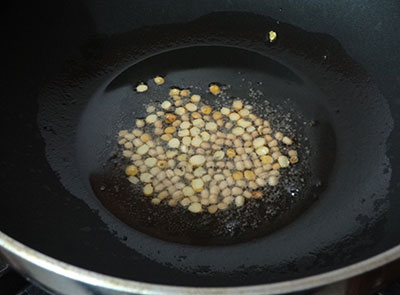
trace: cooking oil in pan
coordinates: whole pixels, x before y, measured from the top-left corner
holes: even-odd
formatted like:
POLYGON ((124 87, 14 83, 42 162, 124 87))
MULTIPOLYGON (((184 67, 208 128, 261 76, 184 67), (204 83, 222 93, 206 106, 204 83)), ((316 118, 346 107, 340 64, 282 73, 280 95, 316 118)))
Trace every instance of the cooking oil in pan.
MULTIPOLYGON (((237 243, 264 236, 290 222, 300 215, 317 197, 327 181, 335 156, 335 137, 328 118, 332 115, 327 109, 323 95, 311 80, 319 78, 305 75, 309 66, 318 60, 323 63, 327 52, 323 38, 319 39, 321 47, 312 46, 315 35, 305 35, 299 39, 297 29, 283 24, 278 25, 271 19, 250 14, 239 15, 246 20, 239 25, 231 13, 222 13, 207 16, 189 23, 156 26, 96 41, 81 48, 85 58, 82 68, 72 66, 64 81, 71 90, 67 97, 72 97, 86 107, 82 115, 81 109, 71 113, 71 119, 65 124, 56 126, 70 128, 79 123, 77 135, 73 131, 70 137, 48 140, 47 144, 59 152, 67 147, 71 138, 77 138, 77 144, 67 150, 70 154, 76 147, 80 174, 69 175, 63 179, 88 179, 90 187, 103 206, 98 210, 107 211, 134 229, 165 240, 198 245, 216 245, 237 243), (146 105, 160 103, 168 97, 166 89, 177 86, 199 92, 212 107, 220 107, 222 103, 206 92, 209 84, 214 82, 224 86, 228 95, 224 103, 236 98, 248 101, 260 116, 268 116, 274 128, 286 130, 294 136, 300 160, 293 168, 281 171, 281 180, 277 186, 269 188, 261 199, 247 201, 244 206, 211 214, 194 214, 180 206, 170 207, 163 203, 156 206, 149 202, 149 197, 142 194, 142 187, 133 185, 127 181, 124 169, 128 163, 121 157, 117 141, 118 130, 132 129, 136 119, 145 117, 146 105), (143 81, 150 87, 143 93, 136 92, 135 87, 143 81), (165 78, 165 84, 159 87, 154 84, 153 78, 159 75, 165 78), (278 34, 272 43, 267 39, 271 30, 278 34), (302 74, 295 69, 302 69, 302 74)), ((75 187, 68 189, 92 205, 92 195, 83 193, 75 187)), ((49 122, 60 113, 55 108, 45 110, 49 122)), ((50 105, 54 106, 61 96, 54 96, 50 105)), ((61 103, 61 108, 65 110, 65 104, 61 103)))
MULTIPOLYGON (((107 209, 125 223, 138 230, 156 237, 171 241, 199 245, 218 245, 236 243, 263 236, 289 222, 311 204, 320 189, 318 177, 311 167, 312 157, 311 153, 312 145, 306 134, 306 130, 314 128, 313 124, 299 113, 295 102, 291 101, 281 89, 288 88, 284 82, 292 80, 294 85, 292 91, 300 89, 301 82, 292 72, 281 65, 254 52, 228 47, 202 46, 176 50, 155 56, 133 66, 113 80, 106 89, 119 89, 125 84, 129 93, 122 103, 127 115, 132 111, 132 116, 126 115, 120 129, 134 129, 136 119, 145 119, 147 106, 158 105, 169 99, 168 91, 176 86, 189 89, 192 94, 200 94, 202 102, 216 110, 231 105, 234 100, 240 99, 253 107, 252 113, 270 121, 272 128, 294 136, 295 141, 291 148, 298 150, 300 162, 287 169, 281 169, 281 176, 278 185, 263 188, 263 198, 246 200, 243 206, 237 207, 233 204, 226 210, 220 210, 210 215, 205 207, 202 213, 194 214, 179 204, 171 208, 166 200, 157 205, 151 203, 152 198, 143 194, 143 184, 133 184, 128 181, 124 171, 131 161, 123 156, 115 133, 112 152, 103 169, 90 175, 91 185, 97 197, 107 209), (209 84, 217 84, 225 90, 217 96, 209 93, 209 84), (151 79, 161 73, 165 79, 165 84, 158 86, 151 79), (141 94, 136 91, 136 85, 145 82, 149 89, 141 94), (196 61, 190 58, 196 54, 196 61)), ((153 128, 144 130, 154 137, 153 128)))

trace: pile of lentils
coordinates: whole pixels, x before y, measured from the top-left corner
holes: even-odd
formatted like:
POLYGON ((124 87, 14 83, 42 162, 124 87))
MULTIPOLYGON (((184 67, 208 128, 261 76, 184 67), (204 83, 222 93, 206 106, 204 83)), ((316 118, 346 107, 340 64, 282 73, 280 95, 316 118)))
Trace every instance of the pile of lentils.
MULTIPOLYGON (((272 129, 269 122, 252 113, 253 106, 244 103, 239 99, 233 100, 232 104, 214 109, 209 105, 202 103, 200 94, 193 94, 187 89, 172 88, 169 92, 169 98, 157 106, 149 105, 146 110, 148 114, 144 120, 136 119, 136 129, 119 131, 119 144, 123 147, 122 155, 130 159, 129 164, 125 169, 128 181, 135 185, 141 185, 144 193, 155 206, 165 201, 170 207, 181 206, 194 213, 206 212, 213 214, 219 210, 224 210, 243 206, 247 199, 262 199, 264 190, 278 184, 280 176, 280 169, 290 169, 290 166, 298 162, 297 150, 289 149, 293 142, 290 135, 272 129)), ((217 96, 222 93, 220 86, 212 83, 209 87, 209 93, 217 96)), ((164 77, 155 77, 154 82, 158 85, 164 84, 164 77)), ((135 90, 145 92, 148 86, 140 83, 135 90)))

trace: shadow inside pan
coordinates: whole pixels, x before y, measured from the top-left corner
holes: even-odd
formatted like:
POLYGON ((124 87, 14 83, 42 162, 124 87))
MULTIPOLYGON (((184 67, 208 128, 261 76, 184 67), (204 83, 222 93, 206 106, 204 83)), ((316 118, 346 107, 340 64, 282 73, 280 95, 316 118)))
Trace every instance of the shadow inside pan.
POLYGON ((90 156, 85 158, 92 188, 104 207, 123 222, 137 230, 165 240, 196 245, 219 245, 237 243, 265 235, 293 220, 315 200, 327 182, 329 173, 334 161, 336 144, 332 128, 326 120, 315 121, 314 114, 326 114, 327 112, 320 102, 324 99, 315 87, 297 75, 287 67, 255 52, 233 47, 213 46, 197 46, 170 51, 150 57, 132 66, 113 79, 89 106, 83 119, 90 127, 82 136, 92 145, 83 144, 78 147, 86 155, 96 155, 100 151, 109 151, 109 157, 102 163, 90 156), (180 205, 171 209, 164 201, 158 206, 151 204, 150 199, 142 194, 142 185, 134 185, 129 182, 124 174, 124 168, 130 162, 121 156, 121 151, 117 143, 117 132, 114 128, 113 140, 105 142, 109 126, 118 126, 122 129, 132 129, 135 125, 135 120, 144 116, 146 105, 161 102, 167 98, 170 87, 177 86, 188 88, 194 93, 202 94, 202 101, 212 106, 216 105, 218 98, 206 92, 210 82, 217 82, 226 86, 228 96, 246 99, 255 107, 254 112, 259 115, 270 114, 269 120, 273 128, 280 131, 290 130, 294 133, 296 142, 294 148, 299 151, 300 162, 289 169, 281 169, 282 177, 278 186, 266 189, 262 200, 249 199, 243 207, 219 212, 213 215, 207 213, 193 214, 180 205), (146 93, 135 93, 135 85, 144 80, 150 87, 146 93), (166 83, 157 87, 151 79, 159 74, 165 77, 166 83))

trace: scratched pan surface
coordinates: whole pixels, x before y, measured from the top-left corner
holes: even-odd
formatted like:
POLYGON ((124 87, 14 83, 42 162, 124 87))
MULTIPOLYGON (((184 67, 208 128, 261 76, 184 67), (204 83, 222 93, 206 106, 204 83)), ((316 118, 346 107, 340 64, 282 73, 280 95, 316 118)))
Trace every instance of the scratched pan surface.
MULTIPOLYGON (((390 32, 395 28, 387 24, 398 20, 397 5, 364 9, 362 4, 340 5, 328 4, 321 7, 311 1, 303 4, 289 2, 281 6, 275 3, 251 5, 247 2, 211 3, 202 2, 199 7, 190 7, 179 0, 170 5, 149 1, 132 6, 123 1, 107 4, 68 1, 64 3, 45 3, 22 9, 11 9, 4 21, 7 29, 2 82, 2 139, 0 218, 2 231, 28 246, 61 260, 97 272, 139 281, 187 286, 233 286, 277 282, 324 272, 365 259, 397 245, 400 241, 398 187, 399 171, 399 107, 398 54, 395 48, 397 35, 390 32), (133 85, 140 80, 147 80, 158 74, 167 75, 172 83, 183 86, 198 85, 205 87, 214 80, 231 86, 232 95, 246 96, 250 85, 265 94, 253 101, 260 105, 265 98, 300 117, 298 123, 316 121, 317 126, 305 125, 300 130, 310 140, 310 188, 317 183, 322 188, 307 195, 305 205, 276 231, 234 240, 235 236, 213 243, 202 235, 200 240, 192 233, 189 239, 172 237, 165 229, 156 232, 132 226, 111 208, 120 201, 102 199, 95 183, 113 152, 117 131, 128 126, 138 117, 142 117, 148 97, 133 92, 133 85), (271 44, 264 39, 269 29, 278 32, 278 40, 271 44), (154 12, 153 5, 161 6, 154 12), (284 104, 289 99, 290 107, 284 104)), ((163 94, 150 92, 153 98, 163 94)))

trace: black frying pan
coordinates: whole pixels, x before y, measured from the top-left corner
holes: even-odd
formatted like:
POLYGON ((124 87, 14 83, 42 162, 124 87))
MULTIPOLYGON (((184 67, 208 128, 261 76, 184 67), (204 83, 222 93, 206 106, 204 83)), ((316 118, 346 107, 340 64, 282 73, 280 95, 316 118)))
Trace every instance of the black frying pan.
POLYGON ((3 19, 4 41, 2 91, 2 141, 0 219, 3 232, 34 249, 68 263, 101 273, 137 281, 185 286, 237 286, 272 283, 318 274, 364 260, 399 244, 399 152, 400 93, 398 44, 399 6, 397 1, 333 3, 287 1, 253 2, 244 1, 187 3, 182 1, 162 2, 157 1, 100 3, 69 1, 31 4, 22 8, 10 8, 3 19), (319 122, 303 128, 312 146, 310 165, 313 172, 312 184, 318 187, 310 199, 318 198, 285 226, 267 235, 257 235, 233 242, 209 243, 203 232, 197 240, 201 228, 188 227, 180 236, 166 228, 156 233, 144 228, 131 228, 126 214, 135 213, 135 208, 125 208, 130 199, 110 200, 96 193, 96 181, 103 176, 101 168, 113 154, 116 130, 129 127, 137 116, 143 116, 143 98, 135 95, 132 84, 162 74, 171 77, 171 83, 182 85, 200 84, 204 86, 213 81, 234 85, 231 95, 242 95, 238 70, 249 81, 263 81, 259 87, 275 105, 290 97, 296 111, 308 122, 319 122), (266 33, 271 29, 278 32, 278 40, 272 44, 265 41, 266 33), (120 212, 120 220, 109 212, 120 212))

